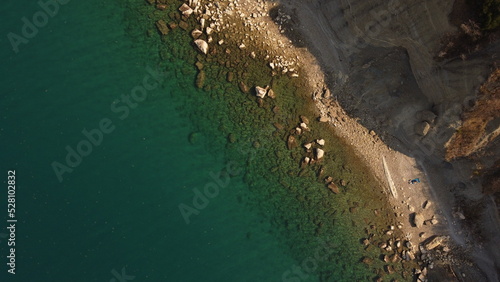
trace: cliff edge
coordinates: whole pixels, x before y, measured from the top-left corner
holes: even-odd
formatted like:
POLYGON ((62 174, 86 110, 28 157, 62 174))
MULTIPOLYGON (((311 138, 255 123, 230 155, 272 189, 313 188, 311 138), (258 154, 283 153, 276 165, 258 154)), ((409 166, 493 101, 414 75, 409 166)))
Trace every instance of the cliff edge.
POLYGON ((457 246, 457 250, 470 265, 450 264, 458 280, 499 281, 500 268, 500 223, 497 204, 500 191, 500 148, 497 136, 500 132, 500 104, 498 100, 498 68, 500 45, 498 27, 500 22, 499 1, 493 0, 482 1, 471 4, 465 1, 424 1, 402 0, 379 1, 343 0, 281 0, 279 6, 271 11, 271 16, 281 29, 297 47, 305 47, 315 56, 327 78, 330 98, 336 100, 351 117, 357 118, 360 124, 373 131, 392 149, 414 158, 426 173, 433 195, 437 200, 442 213, 447 219, 447 232, 457 246), (465 154, 461 148, 467 138, 469 146, 465 154), (473 131, 478 126, 480 131, 473 131))

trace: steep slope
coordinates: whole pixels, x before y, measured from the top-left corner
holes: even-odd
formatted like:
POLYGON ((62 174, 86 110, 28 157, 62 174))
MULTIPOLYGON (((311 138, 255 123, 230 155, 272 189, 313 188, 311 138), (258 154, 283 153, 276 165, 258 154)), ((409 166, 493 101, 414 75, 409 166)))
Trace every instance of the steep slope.
MULTIPOLYGON (((497 207, 490 196, 483 194, 482 179, 473 176, 478 169, 476 161, 468 158, 446 159, 446 144, 462 124, 462 113, 471 109, 475 103, 479 87, 485 82, 497 65, 500 45, 495 39, 495 32, 483 30, 467 17, 450 22, 449 15, 468 15, 462 9, 469 9, 465 1, 431 1, 394 0, 388 1, 335 0, 316 0, 312 1, 282 0, 281 6, 271 13, 284 32, 299 47, 306 46, 319 62, 327 76, 331 98, 337 100, 347 112, 368 129, 372 129, 392 148, 415 158, 428 174, 434 196, 438 199, 444 216, 449 220, 448 230, 456 243, 474 258, 480 271, 473 276, 480 280, 498 280, 500 271, 500 251, 496 243, 500 240, 500 224, 497 207)), ((491 165, 500 156, 497 142, 492 138, 483 148, 492 153, 483 157, 482 162, 491 165)), ((488 123, 488 131, 495 132, 498 128, 498 123, 488 123)))

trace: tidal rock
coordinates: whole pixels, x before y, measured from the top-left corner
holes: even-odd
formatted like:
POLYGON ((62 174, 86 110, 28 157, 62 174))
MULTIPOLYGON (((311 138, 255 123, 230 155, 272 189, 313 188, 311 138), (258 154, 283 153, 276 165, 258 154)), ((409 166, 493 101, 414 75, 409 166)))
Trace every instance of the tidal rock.
POLYGON ((301 163, 301 166, 302 168, 309 164, 311 160, 310 159, 309 157, 305 157, 305 159, 304 157, 301 163))
POLYGON ((248 93, 249 91, 249 89, 247 85, 242 81, 239 84, 239 86, 240 90, 244 93, 248 93))
POLYGON ((163 4, 157 4, 156 6, 156 10, 157 9, 162 11, 167 9, 167 5, 163 4))
POLYGON ((308 127, 306 123, 302 122, 301 124, 300 122, 300 127, 306 130, 308 129, 308 127))
POLYGON ((301 115, 300 118, 301 122, 308 124, 309 124, 309 119, 305 116, 301 115))
POLYGON ((168 34, 169 30, 169 29, 165 21, 163 20, 159 20, 155 23, 156 27, 160 33, 160 34, 164 35, 168 34))
POLYGON ((328 187, 333 193, 338 194, 340 193, 340 191, 338 187, 334 182, 330 182, 328 185, 328 187))
POLYGON ((317 139, 316 142, 318 145, 323 146, 325 145, 325 140, 323 139, 317 139))
POLYGON ((327 184, 333 181, 333 177, 329 176, 326 176, 324 180, 325 184, 327 184))
POLYGON ((203 88, 204 82, 205 82, 205 78, 206 76, 204 71, 202 70, 201 72, 200 70, 196 78, 196 86, 199 88, 203 88))
POLYGON ((179 10, 182 14, 183 15, 187 17, 188 17, 193 13, 193 9, 186 4, 184 3, 179 9, 179 10))
POLYGON ((290 150, 296 147, 297 146, 297 142, 295 137, 291 135, 289 135, 287 142, 287 146, 289 150, 290 150))
POLYGON ((203 32, 197 29, 195 29, 191 32, 191 36, 195 39, 199 38, 203 33, 201 33, 203 32))
POLYGON ((205 41, 201 39, 198 39, 194 41, 197 46, 202 53, 207 54, 208 52, 208 43, 205 41))
POLYGON ((390 260, 389 256, 388 255, 384 255, 383 257, 383 261, 385 262, 389 262, 390 260))
POLYGON ((276 97, 275 92, 271 89, 269 89, 267 94, 268 96, 269 97, 273 99, 277 98, 276 97))
POLYGON ((202 70, 204 66, 203 63, 202 63, 199 61, 198 60, 195 64, 195 65, 200 72, 202 70))
POLYGON ((177 26, 177 23, 173 22, 171 22, 167 25, 171 28, 170 29, 174 30, 173 29, 177 28, 178 24, 177 26))
POLYGON ((306 148, 308 150, 310 150, 312 146, 312 144, 311 143, 307 143, 303 145, 305 149, 306 148))
POLYGON ((256 94, 256 96, 260 98, 264 98, 266 96, 267 92, 266 88, 261 88, 263 87, 256 86, 255 88, 256 94))
POLYGON ((184 21, 180 21, 178 26, 184 30, 187 31, 189 29, 189 25, 188 23, 184 21))
POLYGON ((319 122, 327 122, 330 120, 326 117, 320 117, 319 120, 319 122))
POLYGON ((319 160, 323 158, 324 156, 324 150, 318 148, 317 147, 315 151, 316 155, 316 159, 319 160))

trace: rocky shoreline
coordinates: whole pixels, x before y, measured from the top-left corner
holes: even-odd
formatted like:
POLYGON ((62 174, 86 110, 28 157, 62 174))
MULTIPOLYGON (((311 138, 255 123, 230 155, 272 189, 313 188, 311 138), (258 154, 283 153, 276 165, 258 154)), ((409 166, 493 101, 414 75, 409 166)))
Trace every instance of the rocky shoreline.
MULTIPOLYGON (((270 12, 277 9, 277 3, 263 1, 239 0, 214 2, 191 0, 176 6, 177 14, 171 15, 177 20, 172 22, 156 21, 155 25, 160 35, 167 36, 172 29, 180 28, 190 33, 193 41, 193 47, 198 49, 201 55, 208 61, 219 52, 230 54, 235 50, 244 54, 247 59, 264 59, 271 72, 271 77, 285 75, 291 78, 300 79, 311 95, 306 95, 317 107, 319 115, 311 117, 300 116, 296 125, 287 137, 286 144, 289 150, 299 147, 305 149, 299 159, 301 168, 317 165, 329 152, 324 150, 325 140, 321 135, 302 144, 297 140, 303 133, 309 131, 310 121, 330 124, 331 130, 345 142, 347 146, 352 146, 374 175, 387 189, 382 194, 391 204, 395 220, 394 224, 383 227, 368 226, 366 230, 366 237, 359 240, 368 252, 378 250, 380 260, 386 264, 376 272, 376 281, 384 281, 385 277, 395 273, 395 264, 400 265, 403 279, 408 280, 427 281, 428 272, 439 272, 440 277, 451 279, 461 279, 467 276, 465 272, 455 273, 451 264, 460 264, 468 259, 454 255, 456 247, 450 239, 446 216, 442 213, 432 192, 426 181, 426 172, 419 169, 420 164, 414 159, 392 149, 384 143, 384 139, 378 133, 363 126, 355 119, 351 118, 334 98, 318 61, 305 49, 296 47, 293 41, 285 36, 282 27, 292 17, 281 11, 274 19, 269 16, 270 12), (409 177, 419 177, 424 180, 419 186, 413 187, 406 182, 409 177), (192 26, 193 18, 196 24, 192 26)), ((268 99, 275 99, 281 95, 268 86, 264 85, 248 86, 242 80, 238 85, 243 93, 254 93, 260 106, 268 99)), ((341 193, 343 188, 347 186, 347 181, 319 173, 324 184, 333 194, 341 193)), ((199 58, 195 65, 199 69, 195 85, 199 88, 204 88, 205 73, 203 69, 204 63, 199 58)), ((147 0, 159 10, 166 10, 169 4, 166 0, 147 0)), ((429 130, 428 121, 419 130, 424 136, 429 130)), ((373 265, 373 258, 363 257, 361 261, 368 265, 373 265)), ((229 72, 226 76, 227 82, 233 82, 235 74, 229 72)), ((231 62, 217 61, 221 64, 231 64, 231 62)), ((377 217, 378 210, 373 210, 377 217)))

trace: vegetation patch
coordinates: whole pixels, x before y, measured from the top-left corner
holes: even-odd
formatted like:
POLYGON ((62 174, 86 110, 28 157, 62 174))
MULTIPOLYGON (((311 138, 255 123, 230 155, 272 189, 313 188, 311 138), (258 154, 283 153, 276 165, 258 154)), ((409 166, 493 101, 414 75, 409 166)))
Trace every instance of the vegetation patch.
POLYGON ((499 134, 492 132, 489 136, 485 136, 488 134, 485 129, 490 121, 500 117, 500 69, 496 69, 490 76, 488 80, 479 88, 479 97, 475 104, 470 110, 465 112, 462 116, 463 123, 459 130, 455 133, 447 144, 446 159, 450 160, 462 157, 467 157, 483 148, 499 134))

